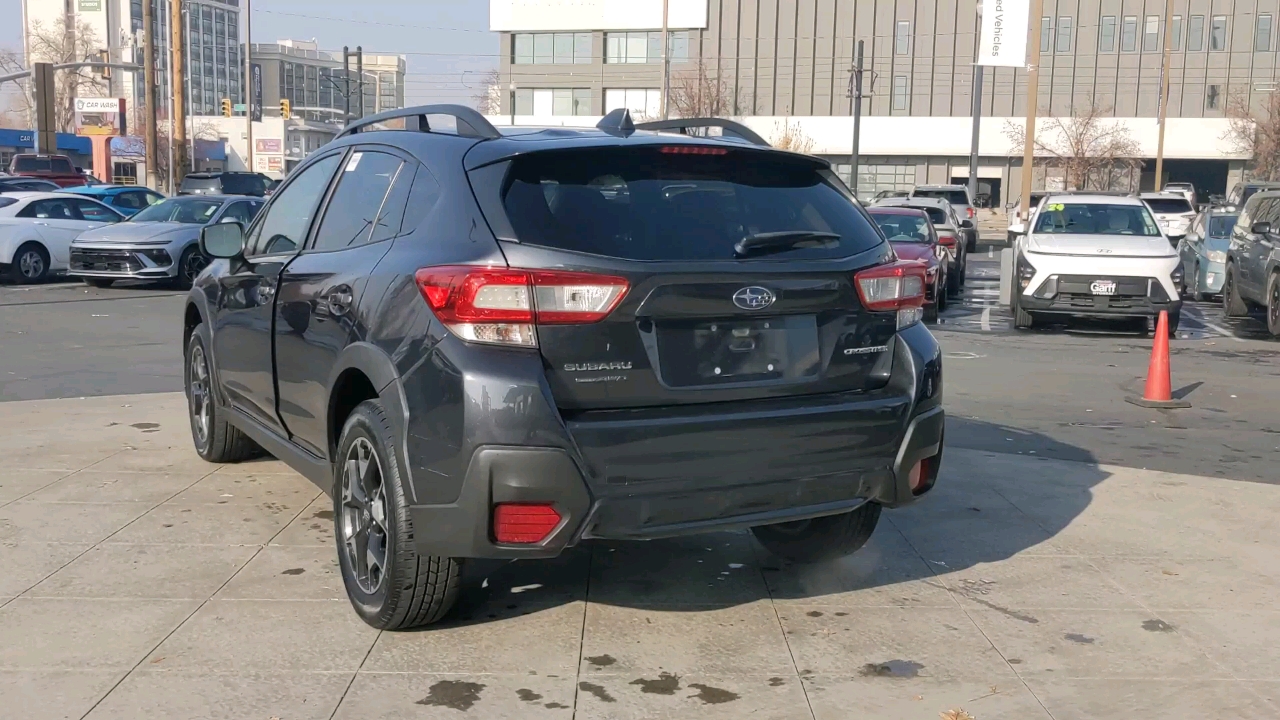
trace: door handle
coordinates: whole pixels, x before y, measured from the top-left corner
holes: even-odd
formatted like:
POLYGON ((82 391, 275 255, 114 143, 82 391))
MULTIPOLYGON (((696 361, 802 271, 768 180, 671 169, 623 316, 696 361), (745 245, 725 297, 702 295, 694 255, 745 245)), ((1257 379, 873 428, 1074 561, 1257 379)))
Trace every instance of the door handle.
POLYGON ((331 291, 327 298, 327 304, 332 315, 339 316, 346 314, 351 308, 353 302, 353 298, 350 287, 344 286, 340 286, 331 291))
POLYGON ((36 221, 32 224, 43 226, 47 226, 50 224, 46 222, 36 221))

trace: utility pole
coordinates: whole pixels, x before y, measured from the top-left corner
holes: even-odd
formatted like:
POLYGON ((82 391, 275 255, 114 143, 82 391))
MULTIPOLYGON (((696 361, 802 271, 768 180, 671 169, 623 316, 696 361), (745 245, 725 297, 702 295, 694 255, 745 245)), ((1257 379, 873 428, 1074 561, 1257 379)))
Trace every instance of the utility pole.
POLYGON ((345 103, 344 124, 351 122, 351 97, 350 66, 349 59, 351 54, 348 46, 343 46, 343 73, 345 88, 344 97, 345 103))
POLYGON ((357 46, 356 50, 357 58, 357 84, 359 92, 359 101, 358 103, 359 115, 362 120, 365 116, 365 96, 363 91, 365 79, 364 79, 362 46, 357 46))
POLYGON ((180 183, 186 172, 188 160, 187 156, 185 80, 186 76, 184 57, 184 34, 185 24, 182 14, 183 0, 170 0, 171 11, 170 16, 172 56, 171 88, 173 99, 173 114, 171 118, 171 135, 170 142, 174 155, 174 163, 173 174, 176 182, 180 183))
POLYGON ((670 84, 670 39, 668 23, 669 0, 663 0, 662 13, 662 48, 663 78, 660 113, 663 120, 669 119, 669 106, 668 99, 670 84))
POLYGON ((153 24, 155 22, 153 0, 142 0, 143 10, 144 96, 144 123, 145 127, 144 152, 144 162, 146 169, 146 186, 154 190, 159 189, 159 183, 156 153, 158 147, 157 128, 155 43, 153 24))
MULTIPOLYGON (((1030 211, 1030 196, 1032 188, 1035 139, 1035 127, 1038 99, 1038 66, 1041 58, 1039 31, 1043 9, 1043 0, 1032 0, 1032 5, 1028 20, 1028 43, 1030 47, 1030 58, 1028 63, 1026 124, 1025 128, 1020 205, 1020 217, 1024 224, 1029 223, 1030 211)), ((1030 232, 1029 226, 1025 231, 1030 232)))
MULTIPOLYGON (((972 93, 972 126, 968 184, 968 190, 971 202, 977 196, 979 149, 982 101, 982 88, 985 68, 976 62, 979 42, 979 33, 975 33, 975 59, 971 89, 972 93)), ((976 7, 976 13, 980 23, 982 13, 982 6, 979 2, 976 7)))
POLYGON ((1153 191, 1160 191, 1163 184, 1163 164, 1164 142, 1167 114, 1170 78, 1171 34, 1171 0, 1166 0, 1165 5, 1162 67, 1159 112, 1158 140, 1153 191))
POLYGON ((244 70, 246 133, 246 172, 254 172, 254 146, 253 127, 254 105, 257 100, 252 72, 252 59, 251 29, 252 15, 251 0, 245 0, 245 26, 244 45, 245 49, 244 70))
POLYGON ((863 92, 863 79, 864 41, 858 40, 856 48, 856 55, 854 64, 851 69, 851 90, 853 122, 849 187, 852 193, 857 197, 858 175, 858 167, 860 160, 860 126, 863 92))
POLYGON ((33 148, 36 153, 57 153, 56 138, 57 129, 56 122, 56 95, 55 72, 53 64, 44 62, 33 63, 32 90, 35 101, 36 126, 33 135, 33 148))

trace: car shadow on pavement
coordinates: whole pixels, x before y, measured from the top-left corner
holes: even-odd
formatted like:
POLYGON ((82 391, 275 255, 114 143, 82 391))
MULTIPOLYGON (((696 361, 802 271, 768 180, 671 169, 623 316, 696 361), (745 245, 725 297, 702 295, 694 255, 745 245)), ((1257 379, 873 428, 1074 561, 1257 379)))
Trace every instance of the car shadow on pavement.
POLYGON ((947 591, 966 593, 969 586, 960 577, 947 579, 980 565, 999 562, 1020 555, 1072 553, 1057 537, 1091 504, 1092 488, 1109 476, 1088 451, 1039 434, 970 419, 951 418, 941 477, 935 489, 916 504, 882 513, 878 527, 868 544, 855 554, 832 561, 809 564, 786 563, 757 544, 749 532, 712 533, 643 542, 587 541, 554 559, 503 563, 473 562, 467 565, 461 601, 443 622, 423 630, 494 622, 581 600, 629 608, 693 612, 765 601, 849 607, 912 605, 947 599, 947 591))

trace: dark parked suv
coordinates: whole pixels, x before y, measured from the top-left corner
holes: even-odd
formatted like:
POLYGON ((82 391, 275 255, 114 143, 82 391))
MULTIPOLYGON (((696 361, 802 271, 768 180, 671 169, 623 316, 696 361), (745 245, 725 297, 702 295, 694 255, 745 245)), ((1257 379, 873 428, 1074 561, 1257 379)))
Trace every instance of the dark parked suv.
POLYGON ((179 187, 177 195, 243 195, 261 197, 268 195, 268 188, 272 180, 266 176, 259 173, 224 171, 190 173, 184 177, 179 187))
POLYGON ((800 561, 847 555, 868 540, 883 508, 900 506, 931 489, 937 477, 944 439, 940 346, 921 323, 925 266, 902 261, 823 159, 769 148, 749 130, 725 121, 701 120, 634 125, 624 110, 609 114, 596 129, 496 129, 472 109, 449 105, 394 110, 356 122, 292 173, 246 230, 233 223, 204 228, 201 245, 215 260, 194 284, 185 309, 186 384, 194 442, 201 457, 218 463, 244 459, 261 445, 332 495, 340 570, 356 612, 371 625, 392 630, 434 622, 456 601, 462 563, 471 558, 547 558, 589 538, 640 539, 748 527, 771 552, 800 561), (699 137, 672 131, 679 125, 723 126, 723 136, 699 137))
POLYGON ((1244 206, 1232 231, 1227 253, 1223 294, 1223 302, 1227 316, 1234 317, 1244 316, 1256 308, 1264 309, 1268 331, 1274 336, 1280 337, 1280 191, 1264 191, 1252 195, 1244 206))

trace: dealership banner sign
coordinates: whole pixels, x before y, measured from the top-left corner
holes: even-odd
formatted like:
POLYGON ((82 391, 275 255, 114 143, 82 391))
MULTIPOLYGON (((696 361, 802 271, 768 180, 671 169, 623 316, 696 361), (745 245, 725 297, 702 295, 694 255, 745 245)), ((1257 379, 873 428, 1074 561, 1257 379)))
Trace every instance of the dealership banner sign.
POLYGON ((1027 60, 1027 42, 1029 30, 1028 20, 1030 0, 984 0, 982 4, 981 30, 977 64, 985 66, 1025 67, 1027 60))

